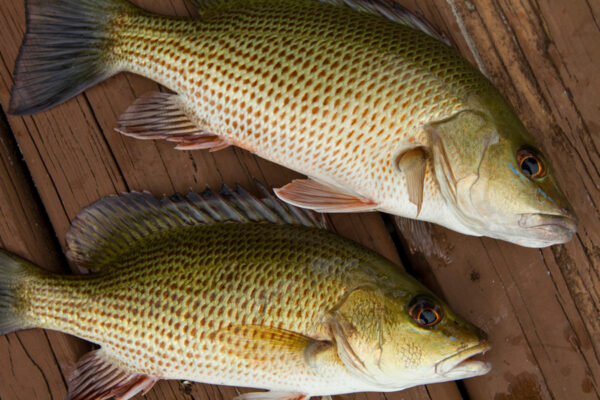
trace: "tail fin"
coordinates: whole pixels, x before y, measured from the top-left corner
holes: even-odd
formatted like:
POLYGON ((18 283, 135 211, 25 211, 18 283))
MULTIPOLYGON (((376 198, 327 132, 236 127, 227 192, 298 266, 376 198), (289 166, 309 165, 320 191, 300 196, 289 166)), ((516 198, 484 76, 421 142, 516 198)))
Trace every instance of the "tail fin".
POLYGON ((0 249, 0 335, 4 335, 19 330, 26 329, 32 327, 19 312, 19 305, 20 299, 19 292, 21 284, 25 278, 31 274, 32 270, 38 268, 29 262, 17 256, 0 249))
POLYGON ((26 0, 27 30, 15 67, 15 83, 12 89, 9 113, 16 115, 32 114, 52 107, 67 100, 93 85, 116 73, 106 62, 110 43, 107 37, 107 27, 114 16, 121 11, 136 8, 123 0, 26 0))

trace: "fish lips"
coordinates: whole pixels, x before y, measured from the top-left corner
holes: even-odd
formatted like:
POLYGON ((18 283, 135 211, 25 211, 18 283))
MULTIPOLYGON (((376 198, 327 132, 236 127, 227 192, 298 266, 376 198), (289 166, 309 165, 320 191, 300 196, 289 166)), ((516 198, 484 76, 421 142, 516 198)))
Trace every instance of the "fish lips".
POLYGON ((544 214, 521 214, 519 221, 519 226, 526 229, 532 233, 538 238, 543 241, 549 243, 549 245, 566 243, 571 240, 573 236, 577 231, 577 221, 576 217, 569 215, 564 216, 544 214))
POLYGON ((466 378, 487 374, 491 369, 491 364, 478 360, 472 359, 472 357, 482 354, 488 351, 491 347, 488 342, 485 340, 473 346, 460 351, 452 356, 446 358, 435 365, 435 370, 436 374, 450 380, 466 378))

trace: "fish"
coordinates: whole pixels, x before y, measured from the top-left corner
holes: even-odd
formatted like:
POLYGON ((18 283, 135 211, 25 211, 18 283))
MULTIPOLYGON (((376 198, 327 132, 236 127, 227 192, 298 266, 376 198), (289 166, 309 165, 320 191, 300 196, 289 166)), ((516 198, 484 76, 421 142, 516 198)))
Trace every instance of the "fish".
POLYGON ((16 65, 9 110, 12 115, 26 115, 51 108, 110 76, 123 71, 139 74, 163 85, 175 93, 149 93, 137 99, 119 118, 116 130, 130 137, 173 141, 180 150, 207 149, 214 152, 234 145, 307 176, 275 190, 278 197, 291 204, 320 212, 356 212, 379 211, 406 218, 435 223, 464 234, 496 238, 529 247, 544 247, 568 242, 577 231, 577 219, 548 162, 517 115, 493 84, 458 53, 428 24, 390 0, 195 0, 198 16, 186 18, 152 14, 122 0, 27 0, 27 30, 16 65))
POLYGON ((489 363, 472 358, 491 349, 485 333, 456 314, 432 292, 385 257, 350 240, 327 231, 322 220, 310 212, 286 204, 267 192, 260 200, 239 187, 233 190, 225 186, 219 194, 209 190, 159 199, 144 191, 106 197, 80 211, 67 234, 67 257, 76 264, 93 272, 89 274, 65 275, 48 272, 5 250, 0 251, 0 335, 28 328, 53 329, 99 344, 100 348, 82 357, 67 380, 69 400, 128 399, 138 393, 145 393, 161 378, 260 388, 270 391, 239 395, 236 400, 304 400, 312 397, 363 391, 395 391, 422 384, 474 377, 489 372, 489 363))

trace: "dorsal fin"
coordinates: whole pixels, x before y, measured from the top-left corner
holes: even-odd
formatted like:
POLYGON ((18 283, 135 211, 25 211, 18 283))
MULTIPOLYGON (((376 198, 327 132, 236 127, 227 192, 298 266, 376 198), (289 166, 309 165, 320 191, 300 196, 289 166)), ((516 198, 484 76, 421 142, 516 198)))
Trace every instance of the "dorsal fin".
POLYGON ((117 196, 113 195, 102 199, 82 210, 74 220, 66 237, 68 258, 83 267, 98 270, 111 261, 119 254, 146 236, 163 231, 188 226, 226 222, 248 223, 253 222, 268 222, 276 224, 291 224, 325 228, 324 222, 317 219, 318 214, 282 202, 259 185, 265 197, 261 199, 255 198, 237 184, 235 192, 224 184, 219 194, 208 188, 200 194, 191 191, 185 196, 177 195, 158 199, 149 193, 131 192, 117 196))
POLYGON ((347 6, 360 12, 367 12, 379 16, 384 17, 394 22, 406 25, 423 32, 451 46, 452 44, 447 37, 440 32, 423 17, 414 13, 392 0, 317 0, 326 3, 341 6, 347 6))
MULTIPOLYGON (((414 13, 392 0, 312 0, 339 6, 349 7, 360 12, 365 12, 389 19, 394 22, 412 27, 425 33, 451 46, 453 45, 448 38, 440 32, 422 16, 414 13)), ((236 6, 242 7, 247 4, 249 0, 190 0, 200 14, 210 10, 225 6, 233 7, 236 6)), ((269 1, 273 2, 290 1, 288 0, 253 0, 256 1, 269 1)))
MULTIPOLYGON (((196 10, 201 14, 207 11, 213 10, 222 7, 229 7, 233 6, 244 7, 250 0, 189 0, 196 10)), ((261 0, 264 1, 282 1, 280 0, 261 0)))

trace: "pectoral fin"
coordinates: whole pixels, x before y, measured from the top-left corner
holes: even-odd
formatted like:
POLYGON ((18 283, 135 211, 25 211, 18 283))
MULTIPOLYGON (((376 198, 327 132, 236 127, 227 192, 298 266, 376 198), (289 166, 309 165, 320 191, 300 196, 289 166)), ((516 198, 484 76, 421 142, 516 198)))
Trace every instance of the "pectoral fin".
POLYGON ((127 400, 139 393, 146 394, 159 379, 148 375, 126 371, 113 363, 103 349, 100 349, 89 353, 80 360, 75 369, 68 378, 68 400, 102 400, 112 398, 116 400, 127 400))
POLYGON ((238 357, 254 362, 269 363, 283 363, 289 367, 294 365, 315 367, 316 363, 316 357, 322 352, 332 347, 332 342, 325 340, 319 340, 294 332, 276 328, 257 325, 242 325, 227 328, 214 333, 215 339, 222 344, 227 350, 238 357))
POLYGON ((305 394, 301 393, 284 392, 266 391, 268 392, 258 392, 246 393, 235 397, 234 400, 308 400, 309 396, 305 394))
POLYGON ((158 92, 145 95, 139 98, 120 116, 116 130, 124 135, 142 139, 163 139, 177 143, 176 149, 183 150, 208 149, 212 151, 217 151, 230 146, 231 144, 219 136, 212 133, 192 118, 180 96, 175 94, 158 92))
POLYGON ((422 207, 424 183, 426 167, 427 157, 425 150, 421 147, 415 147, 399 155, 397 159, 397 165, 399 169, 404 175, 406 179, 408 193, 410 201, 417 206, 417 216, 419 215, 422 207))
POLYGON ((302 180, 295 180, 281 188, 274 190, 275 194, 282 200, 293 205, 304 208, 311 209, 318 212, 326 212, 330 213, 339 212, 359 212, 372 211, 377 208, 377 204, 371 200, 362 198, 350 193, 334 187, 325 185, 310 179, 304 179, 302 180))

